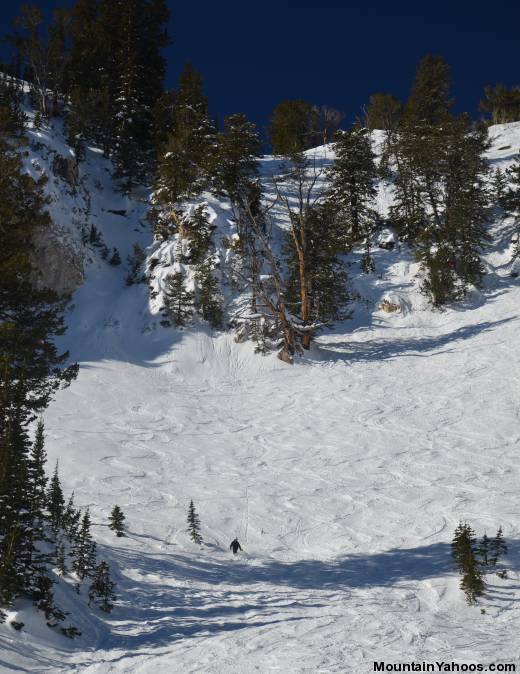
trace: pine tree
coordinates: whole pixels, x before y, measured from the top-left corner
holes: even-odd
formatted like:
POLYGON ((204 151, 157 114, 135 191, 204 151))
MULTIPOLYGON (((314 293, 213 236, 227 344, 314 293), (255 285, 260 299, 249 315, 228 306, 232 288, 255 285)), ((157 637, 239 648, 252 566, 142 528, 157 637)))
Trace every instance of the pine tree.
POLYGON ((143 265, 146 258, 146 255, 143 249, 137 244, 133 244, 133 254, 127 257, 127 261, 129 272, 126 278, 126 285, 130 286, 137 283, 141 283, 144 279, 142 272, 143 265))
POLYGON ((188 62, 180 76, 179 88, 175 93, 172 103, 171 111, 172 119, 169 125, 171 129, 158 165, 158 177, 153 199, 155 205, 172 208, 171 214, 175 214, 174 206, 181 200, 197 195, 209 182, 209 175, 214 164, 214 157, 216 146, 215 129, 209 117, 207 100, 202 91, 202 78, 188 62))
POLYGON ((240 205, 245 201, 249 204, 255 188, 258 171, 256 160, 260 153, 260 142, 258 132, 254 124, 248 121, 244 114, 235 114, 224 119, 224 130, 218 134, 214 162, 214 166, 211 171, 213 184, 217 192, 226 196, 234 203, 240 205))
POLYGON ((143 147, 143 140, 147 139, 146 129, 151 113, 143 99, 143 90, 140 85, 145 76, 145 64, 140 61, 137 46, 139 42, 139 28, 143 19, 141 12, 143 5, 139 0, 127 0, 120 7, 121 14, 119 19, 124 27, 124 34, 117 56, 119 67, 118 87, 115 101, 117 109, 113 155, 115 167, 115 177, 120 180, 122 191, 129 194, 135 184, 144 180, 150 165, 150 160, 146 153, 149 148, 143 147))
POLYGON ((112 153, 123 191, 129 191, 135 183, 143 179, 153 164, 154 121, 152 112, 162 93, 165 65, 161 50, 170 43, 164 26, 169 16, 166 0, 76 0, 68 27, 68 40, 70 44, 70 64, 68 68, 68 89, 71 105, 68 121, 69 137, 79 143, 87 139, 100 143, 107 157, 112 153))
MULTIPOLYGON (((338 215, 336 208, 329 202, 307 209, 302 218, 293 224, 294 233, 287 234, 285 246, 287 264, 289 272, 286 293, 287 300, 294 313, 299 313, 304 325, 327 325, 336 320, 343 320, 349 316, 346 307, 350 299, 347 284, 348 279, 345 265, 339 256, 349 248, 343 221, 338 215), (303 275, 300 262, 303 261, 303 275), (306 311, 302 310, 305 305, 306 311)), ((306 349, 310 340, 304 334, 303 345, 306 349)))
POLYGON ((443 153, 445 140, 444 125, 452 119, 451 109, 449 68, 440 56, 426 55, 419 63, 411 93, 403 111, 397 136, 393 138, 391 152, 395 157, 398 170, 395 182, 396 189, 394 206, 391 210, 391 218, 396 222, 400 237, 413 243, 431 214, 438 228, 440 218, 439 214, 441 197, 442 172, 446 162, 443 153))
POLYGON ((507 554, 508 547, 504 540, 503 536, 502 527, 500 527, 497 532, 496 536, 490 541, 489 547, 490 551, 489 560, 489 564, 492 566, 496 566, 501 556, 507 554))
POLYGON ((491 177, 492 188, 494 200, 496 205, 504 207, 504 197, 506 196, 508 184, 507 180, 506 173, 497 167, 493 173, 491 177))
POLYGON ((363 271, 368 272, 374 269, 370 254, 371 240, 377 224, 377 214, 373 207, 376 194, 376 182, 378 174, 371 145, 370 135, 365 128, 355 127, 349 132, 338 133, 334 145, 336 159, 329 173, 331 182, 328 199, 335 208, 345 230, 345 237, 351 246, 358 242, 363 242, 365 250, 362 263, 363 271))
POLYGON ((482 566, 488 566, 489 564, 490 540, 486 533, 485 533, 480 542, 477 549, 477 552, 481 560, 482 566))
POLYGON ((460 587, 465 593, 467 602, 471 605, 476 603, 477 599, 483 595, 485 590, 485 586, 476 556, 478 550, 475 534, 471 527, 466 523, 460 522, 455 532, 452 544, 452 554, 457 568, 462 577, 460 587))
MULTIPOLYGON (((440 306, 465 295, 468 285, 480 286, 483 275, 483 267, 480 254, 489 237, 486 228, 488 213, 488 197, 485 185, 485 180, 489 167, 483 155, 488 143, 484 132, 470 129, 471 123, 468 115, 462 115, 445 126, 444 174, 436 187, 439 197, 433 216, 423 229, 419 236, 418 258, 422 261, 426 276, 422 290, 429 295, 434 306, 440 306)), ((431 185, 426 185, 425 193, 434 189, 431 185)))
POLYGON ((201 545, 203 541, 202 537, 200 533, 200 520, 194 505, 193 500, 191 500, 189 507, 187 520, 188 526, 187 530, 190 535, 191 540, 195 543, 201 545))
POLYGON ((63 368, 68 354, 59 354, 53 339, 64 332, 63 313, 66 302, 47 289, 34 286, 35 271, 31 257, 31 242, 35 231, 49 228, 50 220, 43 191, 43 181, 36 182, 24 170, 19 148, 25 122, 18 94, 0 78, 0 224, 2 235, 0 250, 0 607, 8 606, 16 596, 37 597, 35 578, 46 574, 37 549, 37 539, 41 531, 39 506, 43 481, 42 468, 44 457, 41 435, 34 446, 27 431, 29 425, 46 406, 59 387, 70 382, 77 374, 77 366, 63 368))
POLYGON ((109 264, 112 266, 119 266, 121 263, 121 258, 119 252, 116 247, 115 249, 114 247, 111 257, 109 259, 109 264))
POLYGON ((62 525, 70 540, 74 541, 78 535, 79 525, 81 518, 81 511, 75 508, 74 501, 74 493, 72 493, 64 510, 63 521, 62 525))
POLYGON ((222 305, 223 299, 219 289, 218 281, 213 274, 213 269, 211 261, 208 261, 199 265, 196 272, 196 279, 199 289, 197 304, 202 314, 202 317, 213 327, 217 329, 222 327, 223 313, 222 305))
POLYGON ((520 158, 517 159, 514 164, 506 171, 510 182, 509 187, 504 194, 503 199, 504 206, 507 212, 513 215, 518 219, 520 219, 520 158))
POLYGON ((166 309, 172 321, 178 326, 185 326, 192 316, 195 296, 194 292, 186 290, 182 273, 177 272, 167 276, 165 280, 164 293, 164 301, 166 309))
POLYGON ((113 508, 109 517, 109 528, 116 533, 117 537, 121 537, 125 536, 124 531, 124 525, 125 517, 121 509, 117 504, 113 508))
POLYGON ((72 557, 73 555, 72 569, 81 581, 87 576, 92 574, 96 561, 96 547, 92 539, 90 528, 91 524, 89 509, 87 508, 83 515, 80 528, 77 536, 72 545, 72 557))
POLYGON ((31 509, 35 530, 39 539, 44 536, 44 515, 47 503, 47 487, 48 479, 45 472, 46 458, 46 454, 44 444, 44 425, 42 420, 39 420, 28 466, 28 481, 31 491, 31 509))
POLYGON ((310 103, 302 100, 283 100, 273 111, 268 131, 274 153, 291 157, 312 147, 319 144, 316 132, 316 113, 310 103))
POLYGON ((485 585, 481 574, 475 561, 471 564, 468 562, 464 569, 463 576, 460 583, 460 587, 466 595, 466 599, 468 604, 472 605, 476 604, 478 599, 484 595, 485 589, 485 585))
POLYGON ((4 139, 9 138, 22 139, 27 123, 27 118, 21 107, 22 93, 15 80, 0 72, 0 129, 4 139))
POLYGON ((186 215, 180 219, 179 228, 179 235, 180 239, 186 239, 189 243, 189 254, 181 256, 181 261, 189 264, 200 262, 204 257, 210 247, 213 228, 209 221, 207 210, 204 205, 199 205, 190 215, 186 215))
POLYGON ((476 540, 474 532, 468 524, 461 521, 455 530, 453 539, 451 544, 452 556, 458 570, 462 573, 467 555, 469 550, 474 550, 476 546, 476 540))
POLYGON ((425 128, 441 124, 450 117, 453 102, 450 98, 450 85, 449 68, 441 56, 428 54, 422 58, 418 65, 415 80, 409 97, 405 105, 401 121, 402 125, 410 128, 420 126, 425 128))
POLYGON ((59 575, 62 576, 66 575, 68 571, 66 564, 66 560, 65 547, 63 539, 61 539, 57 545, 56 552, 56 564, 58 571, 59 575))
POLYGON ((415 84, 392 147, 397 168, 394 185, 395 195, 391 215, 401 238, 416 246, 416 254, 425 276, 422 289, 436 308, 463 297, 470 285, 480 285, 483 274, 481 251, 488 239, 486 228, 489 199, 486 186, 486 178, 489 168, 483 156, 488 144, 485 132, 480 128, 474 128, 468 115, 452 116, 449 95, 448 69, 441 58, 428 57, 420 64, 415 84))
POLYGON ((60 527, 63 525, 64 509, 65 504, 64 499, 63 492, 60 481, 58 471, 58 462, 56 462, 55 470, 50 481, 47 497, 47 509, 49 513, 49 519, 54 535, 56 536, 60 527))
POLYGON ((93 576, 93 580, 88 593, 90 606, 93 601, 105 612, 110 613, 113 608, 113 602, 117 599, 114 592, 115 584, 111 579, 109 565, 103 560, 96 568, 93 576))

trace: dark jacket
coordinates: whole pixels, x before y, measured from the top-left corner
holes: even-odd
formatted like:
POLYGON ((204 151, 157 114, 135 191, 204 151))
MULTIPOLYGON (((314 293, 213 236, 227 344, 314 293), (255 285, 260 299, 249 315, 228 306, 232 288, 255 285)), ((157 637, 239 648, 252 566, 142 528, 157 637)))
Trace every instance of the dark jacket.
POLYGON ((242 550, 242 549, 239 542, 238 543, 238 539, 235 538, 231 543, 230 545, 230 549, 232 549, 233 553, 233 554, 237 554, 238 550, 242 550))

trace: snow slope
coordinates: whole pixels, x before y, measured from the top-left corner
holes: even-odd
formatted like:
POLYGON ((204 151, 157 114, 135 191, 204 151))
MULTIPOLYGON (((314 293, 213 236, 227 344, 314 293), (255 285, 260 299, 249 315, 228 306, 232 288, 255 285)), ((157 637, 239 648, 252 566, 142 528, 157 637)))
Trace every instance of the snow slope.
MULTIPOLYGON (((212 335, 202 329, 179 331, 158 327, 144 286, 124 287, 125 270, 92 263, 84 286, 76 292, 65 343, 82 365, 78 381, 60 394, 45 415, 50 464, 59 456, 64 485, 82 506, 90 505, 101 553, 114 567, 120 600, 108 619, 81 617, 88 629, 75 641, 53 637, 34 623, 21 633, 0 625, 0 672, 140 673, 373 672, 373 660, 387 663, 453 661, 470 663, 520 662, 520 590, 519 439, 519 281, 509 277, 510 243, 515 224, 509 219, 494 222, 494 241, 487 253, 488 274, 483 292, 474 291, 464 303, 439 314, 430 311, 417 291, 416 266, 406 250, 376 252, 377 274, 357 285, 361 295, 353 319, 320 336, 309 356, 290 367, 271 357, 254 356, 251 344, 234 344, 231 334, 212 335), (510 547, 508 580, 488 575, 489 592, 478 607, 467 607, 452 567, 449 542, 459 519, 467 519, 479 534, 493 534, 501 524, 510 547), (187 540, 185 518, 190 497, 199 511, 205 545, 200 549, 187 540), (127 515, 128 537, 117 540, 107 528, 107 514, 117 502, 127 515), (400 312, 387 313, 377 308, 384 297, 399 301, 400 312), (245 552, 234 560, 227 547, 236 534, 245 552)), ((520 123, 491 128, 493 165, 506 168, 520 147, 520 123)), ((97 212, 108 245, 129 246, 128 229, 102 214, 105 196, 97 191, 97 212)), ((141 205, 130 203, 128 220, 144 240, 141 205)))

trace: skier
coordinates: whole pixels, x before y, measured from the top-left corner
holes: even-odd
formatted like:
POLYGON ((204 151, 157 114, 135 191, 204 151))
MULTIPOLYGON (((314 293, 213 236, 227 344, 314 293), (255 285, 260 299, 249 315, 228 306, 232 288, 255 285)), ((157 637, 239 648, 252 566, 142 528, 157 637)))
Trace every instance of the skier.
POLYGON ((231 542, 230 547, 230 549, 232 549, 234 555, 236 555, 238 551, 238 550, 242 551, 242 549, 239 542, 237 538, 236 538, 231 542))

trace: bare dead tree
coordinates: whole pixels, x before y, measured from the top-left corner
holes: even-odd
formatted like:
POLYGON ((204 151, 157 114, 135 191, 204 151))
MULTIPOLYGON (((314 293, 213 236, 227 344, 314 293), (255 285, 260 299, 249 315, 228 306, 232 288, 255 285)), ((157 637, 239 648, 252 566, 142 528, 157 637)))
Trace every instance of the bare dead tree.
MULTIPOLYGON (((253 211, 248 203, 243 203, 238 211, 240 240, 237 246, 243 261, 241 271, 235 272, 250 290, 249 305, 244 307, 238 321, 241 326, 248 325, 261 318, 276 328, 271 333, 279 335, 279 357, 286 362, 292 362, 294 354, 302 353, 310 347, 313 334, 327 322, 321 319, 320 298, 314 286, 317 271, 315 267, 320 255, 316 250, 316 214, 326 199, 326 189, 320 182, 327 172, 320 159, 315 155, 309 159, 303 152, 293 156, 290 168, 282 175, 272 178, 273 192, 271 203, 264 205, 260 213, 253 211), (285 246, 278 239, 277 232, 283 233, 292 254, 289 259, 282 251, 285 246), (276 220, 282 216, 288 222, 287 229, 277 227, 276 220), (293 288, 297 287, 297 300, 293 288)), ((329 246, 328 240, 324 245, 329 246)))
POLYGON ((295 156, 293 168, 290 174, 290 181, 295 188, 296 206, 291 205, 291 195, 281 191, 279 182, 275 180, 275 188, 278 199, 284 205, 290 225, 290 233, 297 257, 298 264, 300 302, 300 318, 302 325, 307 327, 302 337, 302 345, 305 350, 310 348, 312 333, 310 327, 312 319, 312 297, 313 291, 312 274, 309 268, 308 260, 309 250, 309 217, 316 205, 324 199, 324 192, 318 186, 319 180, 324 174, 324 169, 318 167, 315 154, 311 163, 304 154, 295 156))
POLYGON ((318 133, 320 134, 324 144, 331 142, 335 132, 340 128, 341 123, 345 117, 344 113, 336 109, 326 105, 318 106, 314 105, 313 108, 314 115, 318 133))
POLYGON ((294 354, 302 352, 301 343, 306 329, 296 324, 287 306, 286 297, 286 285, 282 270, 282 264, 274 252, 272 242, 272 234, 273 222, 271 217, 267 216, 268 223, 267 228, 265 222, 266 214, 262 220, 247 207, 246 211, 249 225, 249 235, 245 240, 249 276, 248 281, 252 289, 253 303, 251 308, 257 313, 264 314, 267 318, 275 321, 280 330, 282 337, 282 342, 278 357, 285 362, 292 363, 294 354), (265 265, 267 274, 261 273, 265 265))
POLYGON ((10 39, 18 51, 22 60, 29 69, 32 88, 37 99, 40 112, 45 118, 57 111, 58 97, 62 92, 67 64, 65 45, 67 25, 70 16, 66 10, 55 10, 53 20, 45 36, 43 31, 45 25, 43 13, 37 5, 26 5, 21 6, 21 14, 15 23, 22 32, 16 32, 10 39))

